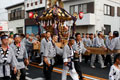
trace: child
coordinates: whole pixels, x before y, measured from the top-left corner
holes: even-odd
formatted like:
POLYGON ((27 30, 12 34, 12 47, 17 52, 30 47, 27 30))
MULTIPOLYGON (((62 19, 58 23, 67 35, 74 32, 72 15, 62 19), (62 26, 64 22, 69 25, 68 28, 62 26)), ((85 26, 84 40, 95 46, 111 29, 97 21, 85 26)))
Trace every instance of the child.
POLYGON ((109 76, 109 80, 120 80, 120 54, 117 54, 115 57, 114 61, 114 65, 112 65, 110 71, 109 76))

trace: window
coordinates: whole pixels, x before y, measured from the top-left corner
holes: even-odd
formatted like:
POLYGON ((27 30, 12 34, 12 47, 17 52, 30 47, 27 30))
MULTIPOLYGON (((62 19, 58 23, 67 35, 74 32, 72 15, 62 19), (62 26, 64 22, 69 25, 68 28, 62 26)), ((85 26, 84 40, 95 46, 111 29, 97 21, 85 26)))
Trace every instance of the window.
POLYGON ((87 4, 84 4, 83 3, 82 8, 83 13, 87 13, 87 4))
POLYGON ((11 18, 14 19, 15 19, 15 10, 11 10, 11 18))
POLYGON ((105 5, 104 6, 104 15, 113 16, 114 16, 114 11, 115 13, 114 8, 113 6, 105 5))
POLYGON ((23 34, 23 27, 18 27, 16 28, 17 32, 18 33, 23 34))
POLYGON ((106 15, 110 15, 110 6, 106 5, 104 7, 104 14, 106 15))
POLYGON ((42 4, 42 0, 40 0, 40 4, 42 4))
POLYGON ((110 6, 107 7, 108 11, 107 9, 107 14, 110 15, 111 9, 110 11, 110 6))
POLYGON ((76 5, 75 8, 75 12, 78 13, 78 5, 76 5))
POLYGON ((18 12, 15 8, 15 19, 19 18, 18 17, 17 12, 18 14, 18 12))
POLYGON ((9 20, 12 20, 23 19, 22 15, 24 15, 22 8, 17 8, 13 10, 10 11, 12 12, 8 15, 10 15, 9 20))
POLYGON ((79 12, 83 11, 81 12, 86 13, 87 13, 87 4, 80 4, 79 7, 79 12))
POLYGON ((29 3, 27 3, 27 7, 29 7, 29 3))
POLYGON ((33 6, 33 3, 31 3, 31 6, 33 6))
POLYGON ((17 14, 17 19, 21 19, 21 14, 22 8, 18 8, 17 10, 16 8, 17 14))
POLYGON ((36 0, 35 5, 37 5, 37 1, 36 0))
POLYGON ((21 11, 23 9, 21 8, 17 8, 16 11, 21 11))
POLYGON ((117 7, 117 16, 120 17, 120 7, 117 7))
POLYGON ((108 35, 111 30, 111 25, 104 25, 105 28, 104 33, 106 35, 108 35))
POLYGON ((75 11, 74 8, 75 10, 75 6, 70 6, 70 13, 72 16, 75 11))
POLYGON ((78 12, 81 12, 82 10, 82 5, 79 5, 78 8, 78 12))
POLYGON ((107 6, 104 6, 104 14, 107 14, 107 6))
POLYGON ((86 8, 87 12, 88 13, 94 13, 94 8, 95 8, 94 4, 95 6, 94 2, 91 2, 86 4, 87 6, 87 10, 86 8))
POLYGON ((89 2, 91 3, 87 3, 75 5, 70 6, 70 13, 72 16, 74 12, 78 13, 79 15, 79 12, 88 13, 94 13, 94 2, 89 2))
POLYGON ((19 20, 21 17, 21 11, 18 11, 18 16, 17 14, 19 20))

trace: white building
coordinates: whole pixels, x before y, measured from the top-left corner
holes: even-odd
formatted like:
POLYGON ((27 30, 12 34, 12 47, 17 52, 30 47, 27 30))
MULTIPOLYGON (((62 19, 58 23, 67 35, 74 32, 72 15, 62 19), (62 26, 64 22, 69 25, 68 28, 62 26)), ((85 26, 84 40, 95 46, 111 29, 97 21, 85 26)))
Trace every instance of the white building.
POLYGON ((84 12, 84 13, 83 19, 80 20, 78 16, 78 18, 76 24, 77 28, 76 26, 76 32, 85 33, 95 33, 99 31, 103 31, 106 35, 109 31, 113 31, 115 30, 120 31, 120 0, 63 0, 64 4, 64 8, 69 12, 72 14, 75 12, 77 12, 79 16, 79 11, 80 13, 81 11, 84 12))
POLYGON ((13 30, 14 33, 24 33, 24 22, 25 24, 24 20, 25 16, 24 6, 24 2, 22 2, 6 7, 8 14, 8 25, 10 30, 13 30))
POLYGON ((31 12, 35 15, 41 16, 44 10, 45 10, 46 0, 25 0, 25 33, 32 34, 30 33, 38 34, 39 30, 39 25, 37 25, 34 18, 30 19, 29 17, 29 13, 31 13, 31 12))

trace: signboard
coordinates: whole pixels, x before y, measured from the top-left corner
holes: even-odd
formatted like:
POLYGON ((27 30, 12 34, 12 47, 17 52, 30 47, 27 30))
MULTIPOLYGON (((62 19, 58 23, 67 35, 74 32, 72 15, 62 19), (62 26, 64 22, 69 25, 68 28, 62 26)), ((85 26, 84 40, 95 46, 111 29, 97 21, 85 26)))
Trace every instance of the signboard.
POLYGON ((4 27, 0 26, 0 30, 3 30, 3 28, 4 27))
POLYGON ((8 31, 8 22, 6 21, 0 21, 0 31, 8 31))

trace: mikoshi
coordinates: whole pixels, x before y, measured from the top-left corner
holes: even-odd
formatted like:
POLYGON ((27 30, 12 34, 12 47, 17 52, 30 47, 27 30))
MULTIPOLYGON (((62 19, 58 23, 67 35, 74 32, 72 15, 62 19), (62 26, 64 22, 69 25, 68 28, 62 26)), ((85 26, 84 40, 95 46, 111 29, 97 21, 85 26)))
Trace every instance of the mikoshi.
POLYGON ((57 6, 58 5, 54 5, 53 7, 47 9, 43 12, 41 16, 37 16, 36 18, 36 22, 39 23, 40 23, 40 24, 46 31, 50 31, 52 35, 53 34, 54 34, 58 35, 59 39, 59 41, 66 40, 70 37, 68 36, 74 36, 75 30, 75 23, 77 19, 77 18, 69 14, 66 10, 62 8, 57 6))

